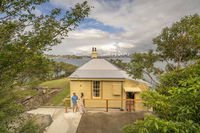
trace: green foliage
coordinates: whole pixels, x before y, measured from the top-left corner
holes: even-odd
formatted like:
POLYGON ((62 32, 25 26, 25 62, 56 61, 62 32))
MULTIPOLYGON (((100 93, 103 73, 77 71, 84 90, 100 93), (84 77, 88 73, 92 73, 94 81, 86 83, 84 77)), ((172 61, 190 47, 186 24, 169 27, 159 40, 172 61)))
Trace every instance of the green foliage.
POLYGON ((67 36, 68 32, 74 30, 83 19, 89 15, 90 8, 86 2, 78 4, 66 11, 59 9, 54 9, 38 16, 34 14, 35 10, 37 6, 43 3, 48 2, 48 0, 1 0, 0 3, 0 71, 0 131, 6 131, 10 128, 8 126, 11 121, 19 115, 19 113, 23 112, 19 105, 15 102, 16 98, 11 89, 15 86, 35 80, 42 80, 47 79, 50 74, 51 70, 51 61, 44 54, 45 51, 50 50, 50 47, 59 44, 63 38, 67 36))
POLYGON ((19 133, 42 133, 42 132, 39 125, 38 124, 37 125, 35 121, 31 119, 32 120, 27 121, 19 130, 19 133))
POLYGON ((39 93, 35 90, 31 89, 27 89, 25 90, 18 90, 14 91, 15 96, 18 98, 23 98, 27 96, 35 96, 39 93))
POLYGON ((7 90, 3 89, 5 90, 0 90, 0 130, 2 133, 6 132, 4 133, 8 132, 8 129, 12 128, 12 125, 9 125, 9 122, 18 117, 18 115, 24 111, 22 106, 16 103, 16 97, 12 91, 7 92, 7 90))
MULTIPOLYGON (((65 88, 55 96, 47 103, 48 105, 61 106, 64 104, 63 101, 64 98, 69 97, 70 93, 70 89, 71 88, 67 87, 65 88)), ((68 103, 68 107, 70 104, 71 103, 68 103)))
POLYGON ((191 120, 196 123, 200 123, 200 111, 199 113, 200 105, 200 99, 199 94, 200 96, 200 89, 199 91, 200 85, 200 77, 195 77, 197 78, 193 78, 182 81, 180 80, 181 85, 182 83, 182 87, 171 87, 169 90, 169 94, 167 95, 163 95, 152 91, 143 93, 144 104, 150 107, 153 107, 154 110, 159 117, 166 120, 181 121, 191 120))
POLYGON ((54 62, 56 63, 52 64, 52 68, 55 75, 55 78, 67 77, 74 72, 77 67, 74 65, 62 62, 54 62))
MULTIPOLYGON (((63 105, 63 99, 67 97, 67 95, 68 97, 70 93, 69 82, 68 78, 62 78, 64 79, 60 79, 49 81, 44 82, 40 84, 40 86, 52 88, 60 88, 63 90, 61 91, 51 99, 50 100, 47 104, 49 105, 53 105, 58 106, 63 105)), ((69 102, 68 105, 70 104, 69 102)))
POLYGON ((126 71, 128 68, 127 67, 127 63, 123 62, 121 61, 123 60, 118 59, 114 60, 116 59, 112 59, 110 60, 111 62, 112 63, 121 69, 126 71))
POLYGON ((156 46, 156 52, 151 51, 148 53, 134 53, 132 57, 131 62, 129 65, 130 69, 129 70, 131 75, 136 78, 143 78, 144 75, 147 75, 150 79, 156 83, 155 79, 151 76, 154 75, 159 76, 165 72, 177 70, 188 66, 195 62, 195 60, 199 58, 200 52, 200 16, 197 14, 193 14, 195 15, 187 16, 183 17, 181 20, 175 23, 170 27, 168 27, 164 28, 160 35, 154 38, 153 41, 156 46), (164 70, 161 70, 155 66, 155 62, 157 62, 159 61, 166 64, 164 70))
POLYGON ((26 83, 21 83, 24 84, 24 86, 28 89, 36 89, 43 80, 47 80, 47 79, 52 77, 50 76, 48 76, 48 78, 42 79, 40 80, 36 78, 37 79, 32 79, 30 80, 26 83))
POLYGON ((150 78, 151 78, 152 81, 157 82, 153 79, 152 74, 162 73, 162 71, 154 66, 154 63, 159 59, 157 55, 152 52, 154 51, 150 51, 147 53, 134 53, 132 56, 131 61, 129 65, 128 70, 129 74, 133 75, 134 78, 137 78, 144 79, 144 74, 145 74, 150 78))
POLYGON ((157 45, 157 49, 156 50, 159 54, 160 55, 162 60, 169 60, 175 62, 173 63, 177 63, 177 67, 180 68, 182 62, 186 62, 194 59, 198 57, 199 57, 200 45, 200 35, 199 37, 200 31, 200 16, 197 14, 193 15, 184 17, 178 22, 174 23, 171 27, 167 27, 163 29, 162 33, 157 37, 153 39, 153 42, 157 45))
POLYGON ((132 63, 136 70, 132 70, 134 75, 141 76, 145 71, 143 70, 149 70, 146 72, 154 72, 154 62, 158 60, 162 61, 166 61, 167 65, 166 64, 167 69, 165 74, 160 77, 160 84, 157 84, 156 91, 147 91, 142 93, 142 97, 146 106, 153 108, 156 116, 152 116, 146 117, 144 121, 138 121, 131 125, 126 126, 123 131, 126 133, 196 133, 200 132, 200 66, 200 61, 194 62, 199 57, 200 47, 200 19, 199 15, 195 14, 196 15, 187 16, 183 18, 178 22, 177 22, 170 27, 164 28, 161 34, 153 40, 157 46, 156 51, 158 56, 155 57, 151 56, 143 56, 146 54, 135 54, 136 57, 133 57, 132 63), (192 61, 193 65, 187 65, 187 63, 192 61), (184 63, 185 64, 185 68, 182 68, 184 63))
POLYGON ((172 73, 166 74, 167 78, 170 78, 170 74, 173 77, 175 73, 182 76, 177 76, 176 79, 177 84, 169 84, 167 91, 166 89, 167 95, 154 91, 147 91, 142 94, 142 98, 144 99, 144 104, 149 107, 152 107, 156 115, 157 116, 148 117, 143 121, 137 122, 133 125, 127 127, 123 130, 126 132, 138 133, 147 132, 152 133, 167 132, 195 133, 200 131, 200 111, 199 113, 200 107, 200 77, 197 71, 195 70, 199 70, 200 63, 195 64, 195 65, 176 71, 172 73))
POLYGON ((185 81, 189 79, 187 78, 191 78, 200 77, 200 65, 198 65, 200 62, 200 61, 197 61, 197 63, 191 67, 190 67, 186 69, 182 69, 174 71, 169 72, 162 76, 160 76, 160 83, 156 89, 159 93, 164 94, 169 94, 168 91, 169 88, 174 87, 182 87, 182 83, 180 81, 184 82, 185 81), (191 76, 188 76, 189 75, 191 76))
POLYGON ((37 78, 43 79, 48 74, 49 70, 49 65, 50 61, 42 53, 47 50, 52 46, 60 43, 64 36, 67 36, 67 33, 77 27, 79 22, 83 20, 87 16, 90 9, 87 4, 87 2, 80 4, 75 5, 75 7, 68 11, 63 15, 60 9, 56 9, 52 11, 48 14, 43 14, 39 16, 35 16, 32 12, 34 12, 34 6, 45 1, 32 1, 24 0, 15 2, 8 0, 10 1, 3 1, 2 4, 3 9, 1 13, 2 14, 0 23, 0 57, 0 81, 0 85, 3 86, 4 84, 11 85, 17 81, 22 80, 30 79, 33 75, 34 78, 37 74, 37 78), (22 6, 24 7, 18 10, 17 6, 22 6), (12 6, 14 11, 8 9, 12 6), (27 28, 31 28, 31 30, 27 30, 27 28), (7 17, 2 17, 4 15, 7 17), (20 3, 25 2, 22 4, 20 3), (15 21, 12 20, 15 19, 15 21))
POLYGON ((128 125, 123 128, 124 133, 198 133, 200 130, 200 126, 198 124, 191 122, 193 121, 180 122, 168 121, 157 118, 153 116, 147 116, 144 121, 138 121, 133 125, 128 125))

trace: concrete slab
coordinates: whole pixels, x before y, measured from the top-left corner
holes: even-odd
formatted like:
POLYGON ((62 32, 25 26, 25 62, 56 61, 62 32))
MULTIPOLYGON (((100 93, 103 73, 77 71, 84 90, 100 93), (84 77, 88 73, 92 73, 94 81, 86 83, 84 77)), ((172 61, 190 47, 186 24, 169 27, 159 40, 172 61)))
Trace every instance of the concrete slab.
POLYGON ((51 115, 53 120, 52 124, 48 127, 46 129, 44 133, 76 133, 77 128, 79 124, 81 118, 81 114, 79 113, 74 113, 70 111, 72 110, 68 110, 68 113, 66 113, 64 112, 64 108, 37 108, 39 109, 32 110, 27 112, 27 113, 36 114, 47 114, 51 115))
MULTIPOLYGON (((26 113, 35 114, 45 114, 43 115, 47 114, 45 115, 51 115, 51 117, 54 117, 52 116, 61 110, 60 108, 36 108, 38 109, 31 110, 26 113)), ((62 110, 63 110, 63 109, 62 108, 62 110)))

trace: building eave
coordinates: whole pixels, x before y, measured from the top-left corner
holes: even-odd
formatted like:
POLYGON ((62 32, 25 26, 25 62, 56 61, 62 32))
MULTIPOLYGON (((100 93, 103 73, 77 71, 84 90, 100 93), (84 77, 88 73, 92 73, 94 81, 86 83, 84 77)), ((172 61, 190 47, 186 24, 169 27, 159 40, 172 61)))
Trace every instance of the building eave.
POLYGON ((72 81, 75 80, 85 80, 89 81, 87 80, 92 81, 98 80, 101 81, 125 81, 125 79, 123 78, 93 78, 89 77, 91 78, 87 77, 89 78, 70 78, 68 79, 72 81))

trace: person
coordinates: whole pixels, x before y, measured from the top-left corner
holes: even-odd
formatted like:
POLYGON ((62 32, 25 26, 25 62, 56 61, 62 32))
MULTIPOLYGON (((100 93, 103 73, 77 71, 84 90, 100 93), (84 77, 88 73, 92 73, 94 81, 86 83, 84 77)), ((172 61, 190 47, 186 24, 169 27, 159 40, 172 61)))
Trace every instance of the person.
POLYGON ((128 92, 127 95, 127 99, 129 100, 126 100, 126 110, 130 112, 133 110, 134 110, 134 98, 135 96, 133 92, 128 92), (133 107, 133 108, 132 109, 132 107, 133 107))
POLYGON ((84 95, 85 94, 81 93, 80 102, 80 113, 83 114, 86 112, 85 107, 84 99, 84 95))
POLYGON ((76 93, 73 93, 72 100, 73 108, 73 112, 77 112, 78 110, 77 102, 78 98, 78 95, 77 97, 76 93))

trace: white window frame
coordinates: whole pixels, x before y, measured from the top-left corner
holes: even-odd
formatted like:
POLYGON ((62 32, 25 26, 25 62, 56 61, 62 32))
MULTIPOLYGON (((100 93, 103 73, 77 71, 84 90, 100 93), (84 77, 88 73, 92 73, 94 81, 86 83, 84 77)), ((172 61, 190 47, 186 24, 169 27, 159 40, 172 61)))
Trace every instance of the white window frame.
POLYGON ((92 84, 92 94, 93 98, 101 98, 101 82, 99 81, 93 81, 92 84))

